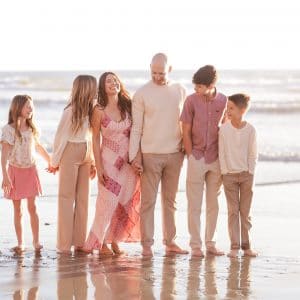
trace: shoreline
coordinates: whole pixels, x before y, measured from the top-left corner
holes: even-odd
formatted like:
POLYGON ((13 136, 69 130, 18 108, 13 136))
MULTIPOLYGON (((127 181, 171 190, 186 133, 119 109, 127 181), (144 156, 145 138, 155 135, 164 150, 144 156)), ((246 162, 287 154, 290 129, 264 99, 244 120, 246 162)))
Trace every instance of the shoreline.
MULTIPOLYGON (((0 267, 0 299, 8 299, 27 294, 28 299, 72 299, 75 294, 80 299, 143 299, 197 299, 201 298, 208 299, 281 299, 285 297, 289 299, 299 299, 300 289, 298 282, 300 274, 300 240, 295 237, 295 231, 300 225, 300 206, 299 202, 300 188, 298 184, 283 184, 271 186, 256 186, 252 212, 253 218, 252 238, 253 248, 259 252, 258 258, 243 258, 231 259, 225 256, 216 258, 208 256, 203 259, 195 259, 187 255, 171 257, 165 256, 161 238, 161 226, 160 201, 157 201, 155 216, 156 220, 154 254, 153 259, 145 259, 141 257, 140 243, 120 244, 128 255, 110 258, 99 258, 95 255, 81 255, 65 256, 56 254, 55 248, 56 228, 56 201, 51 198, 43 198, 38 201, 40 220, 40 236, 45 248, 41 251, 41 256, 35 256, 30 244, 31 237, 27 213, 24 209, 25 237, 29 249, 21 256, 14 256, 9 250, 14 244, 15 239, 12 216, 12 207, 10 201, 0 201, 1 220, 0 225, 1 242, 0 267)), ((186 216, 186 201, 184 192, 178 192, 177 197, 178 210, 177 212, 178 244, 189 250, 186 216)), ((223 192, 219 201, 220 205, 217 244, 222 250, 229 251, 229 240, 227 232, 227 216, 225 199, 223 192)), ((90 200, 89 225, 92 220, 95 197, 90 200)), ((205 208, 202 213, 202 224, 205 223, 205 208)))

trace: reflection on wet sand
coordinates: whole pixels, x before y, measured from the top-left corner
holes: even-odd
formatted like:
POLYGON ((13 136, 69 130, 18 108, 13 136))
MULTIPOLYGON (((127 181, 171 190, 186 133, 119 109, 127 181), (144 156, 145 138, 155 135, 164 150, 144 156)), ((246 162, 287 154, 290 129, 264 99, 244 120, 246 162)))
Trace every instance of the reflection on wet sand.
POLYGON ((80 300, 87 300, 87 291, 88 287, 87 280, 86 265, 87 261, 86 257, 74 257, 67 255, 60 255, 57 259, 57 300, 74 300, 72 299, 80 300))
MULTIPOLYGON (((92 256, 80 258, 64 257, 58 258, 58 274, 57 293, 58 299, 74 299, 83 300, 87 299, 87 274, 90 274, 90 278, 93 288, 92 292, 94 299, 145 299, 150 300, 159 298, 162 300, 166 299, 170 300, 175 299, 179 296, 185 294, 187 299, 200 299, 204 296, 208 299, 218 299, 221 293, 218 291, 216 274, 220 272, 216 267, 218 259, 210 255, 204 259, 197 259, 191 258, 188 263, 189 267, 188 270, 182 268, 183 264, 188 262, 183 261, 181 257, 172 257, 168 256, 163 258, 145 259, 137 257, 100 258, 92 256), (72 261, 76 262, 74 265, 72 261)), ((230 299, 238 297, 242 297, 246 299, 250 294, 250 279, 249 268, 251 259, 247 258, 240 259, 231 259, 227 276, 227 288, 226 297, 230 299)), ((224 291, 219 286, 219 290, 224 291)), ((226 268, 224 264, 222 268, 226 268)))
POLYGON ((47 264, 38 257, 12 257, 15 266, 14 285, 17 289, 9 295, 14 299, 23 300, 52 299, 64 300, 113 299, 143 299, 152 300, 156 299, 169 300, 180 298, 189 299, 242 299, 247 299, 253 297, 250 287, 250 258, 237 259, 217 258, 208 256, 203 259, 178 256, 158 256, 146 259, 139 256, 125 256, 101 258, 94 255, 59 255, 54 258, 54 265, 47 264), (46 287, 46 291, 39 290, 39 284, 46 287))
POLYGON ((12 298, 14 300, 37 300, 38 298, 39 275, 40 259, 40 254, 36 252, 31 262, 25 262, 26 259, 24 255, 19 255, 21 256, 15 255, 14 257, 16 260, 15 271, 15 275, 16 285, 20 288, 14 292, 12 298), (32 272, 27 273, 24 267, 27 263, 31 264, 32 272), (35 285, 29 289, 24 286, 28 286, 28 281, 30 285, 35 285), (26 296, 27 293, 27 298, 26 296))
POLYGON ((209 296, 209 299, 217 299, 218 293, 216 281, 216 257, 214 256, 207 256, 205 260, 204 278, 205 286, 204 295, 209 296))
POLYGON ((91 278, 91 281, 95 288, 94 295, 95 299, 135 299, 139 297, 140 293, 140 268, 136 267, 139 263, 139 260, 124 258, 118 257, 120 258, 111 258, 99 259, 95 258, 91 261, 89 265, 91 278))
POLYGON ((204 295, 212 299, 217 299, 218 293, 216 282, 216 258, 213 256, 209 256, 204 259, 195 258, 191 258, 189 263, 189 267, 187 285, 187 299, 200 299, 204 295), (204 265, 203 273, 201 273, 201 266, 204 265), (201 284, 201 280, 203 280, 202 286, 201 284))
POLYGON ((176 258, 175 256, 173 257, 167 256, 163 259, 162 274, 162 278, 161 287, 160 298, 161 300, 165 300, 169 299, 171 300, 176 298, 176 292, 177 294, 176 287, 176 258))
POLYGON ((251 281, 250 276, 250 266, 251 258, 247 257, 242 257, 244 258, 238 259, 234 258, 230 259, 230 264, 228 272, 227 291, 227 297, 230 299, 235 298, 250 299, 249 296, 251 296, 250 281, 251 281))

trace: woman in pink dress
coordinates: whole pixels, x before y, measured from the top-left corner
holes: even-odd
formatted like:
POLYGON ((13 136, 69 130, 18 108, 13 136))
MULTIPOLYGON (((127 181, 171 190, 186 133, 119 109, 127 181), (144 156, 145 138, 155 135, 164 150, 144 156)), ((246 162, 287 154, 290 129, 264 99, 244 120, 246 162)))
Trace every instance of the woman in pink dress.
POLYGON ((95 249, 100 251, 100 255, 117 254, 123 253, 118 246, 118 242, 135 242, 140 241, 140 187, 139 176, 128 162, 129 137, 132 123, 131 116, 131 100, 128 93, 124 88, 118 77, 113 72, 105 72, 100 78, 98 92, 98 104, 95 108, 92 116, 93 148, 98 179, 98 195, 96 203, 96 208, 94 220, 87 240, 84 247, 85 252, 91 252, 95 249), (111 243, 111 251, 106 245, 111 243))

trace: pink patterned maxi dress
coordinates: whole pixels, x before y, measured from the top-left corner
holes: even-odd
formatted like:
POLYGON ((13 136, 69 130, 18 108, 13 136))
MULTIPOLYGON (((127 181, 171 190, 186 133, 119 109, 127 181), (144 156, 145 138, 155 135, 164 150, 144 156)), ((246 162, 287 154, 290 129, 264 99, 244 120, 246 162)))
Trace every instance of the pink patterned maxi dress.
POLYGON ((132 123, 128 115, 125 120, 119 122, 113 121, 104 111, 104 116, 101 122, 102 141, 101 146, 101 155, 104 169, 107 175, 105 186, 98 184, 98 195, 96 203, 96 208, 94 220, 87 240, 84 247, 89 250, 97 249, 101 249, 103 243, 120 242, 135 242, 140 241, 140 181, 138 176, 136 176, 132 168, 128 163, 129 137, 132 123))

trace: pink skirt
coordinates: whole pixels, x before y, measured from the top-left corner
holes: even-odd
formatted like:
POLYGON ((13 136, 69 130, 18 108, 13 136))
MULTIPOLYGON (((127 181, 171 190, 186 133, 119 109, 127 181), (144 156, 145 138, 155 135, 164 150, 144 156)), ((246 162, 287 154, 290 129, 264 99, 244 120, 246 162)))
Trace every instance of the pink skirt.
POLYGON ((12 184, 12 188, 9 194, 4 194, 5 198, 13 200, 19 200, 27 198, 30 198, 41 195, 42 193, 38 172, 35 165, 31 167, 25 168, 21 168, 9 165, 8 170, 8 174, 11 180, 12 184))

